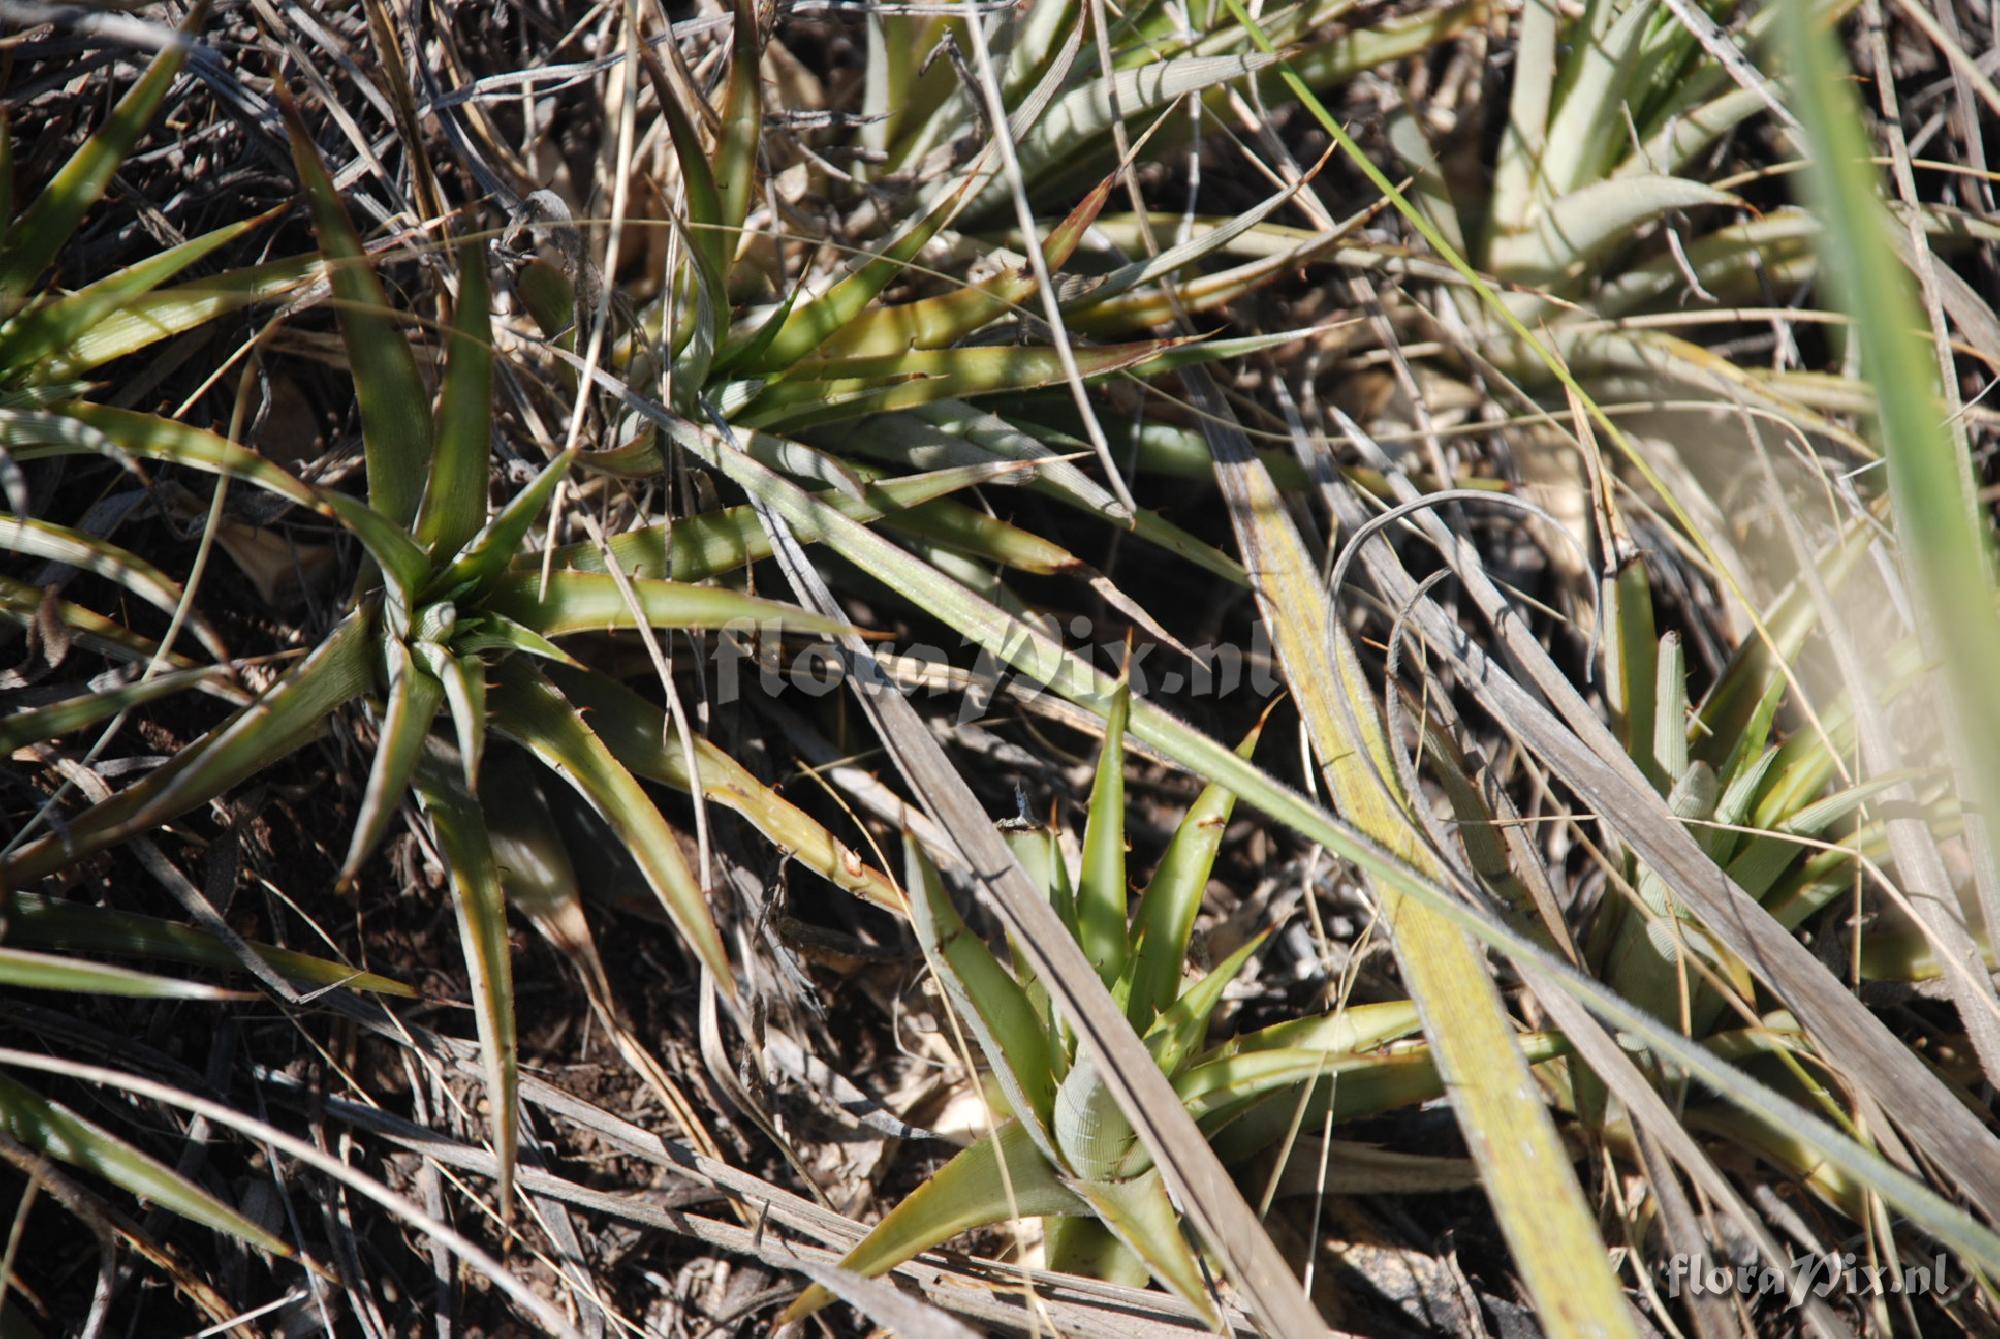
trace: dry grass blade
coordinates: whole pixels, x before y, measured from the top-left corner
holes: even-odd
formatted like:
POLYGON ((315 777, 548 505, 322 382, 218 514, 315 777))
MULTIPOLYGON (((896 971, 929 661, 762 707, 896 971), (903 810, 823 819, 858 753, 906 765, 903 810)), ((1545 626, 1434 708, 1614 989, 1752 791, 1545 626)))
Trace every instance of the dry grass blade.
MULTIPOLYGON (((1625 1302, 1563 1143, 1518 1046, 1497 988, 1468 936, 1404 894, 1395 881, 1371 878, 1404 974, 1452 1096, 1452 1107, 1542 1322, 1555 1334, 1635 1334, 1625 1302)), ((1199 410, 1246 571, 1252 574, 1260 610, 1339 813, 1403 862, 1432 878, 1436 870, 1403 806, 1411 800, 1388 789, 1392 766, 1369 688, 1343 629, 1330 618, 1325 590, 1274 485, 1202 368, 1185 371, 1182 382, 1199 410)))

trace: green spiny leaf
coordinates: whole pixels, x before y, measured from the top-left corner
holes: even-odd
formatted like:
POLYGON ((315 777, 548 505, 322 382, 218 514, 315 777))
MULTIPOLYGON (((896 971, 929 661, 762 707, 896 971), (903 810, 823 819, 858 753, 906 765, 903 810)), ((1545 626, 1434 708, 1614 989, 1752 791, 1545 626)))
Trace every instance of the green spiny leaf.
POLYGON ((370 507, 396 526, 407 526, 415 519, 430 468, 433 445, 430 398, 411 350, 336 189, 294 106, 281 98, 296 168, 315 223, 352 371, 362 429, 370 507))
POLYGON ((457 307, 449 341, 450 358, 438 418, 435 455, 417 520, 416 539, 436 561, 455 555, 477 535, 485 520, 492 417, 492 347, 490 286, 484 245, 470 240, 460 246, 458 269, 460 284, 457 307))
POLYGON ((437 678, 416 663, 403 641, 393 638, 385 640, 387 703, 381 720, 380 735, 336 886, 348 888, 395 818, 422 755, 425 741, 443 699, 444 690, 437 678))
POLYGON ((1041 1020, 1021 987, 957 913, 938 873, 914 839, 904 835, 905 875, 912 922, 955 1011, 975 1036, 1014 1112, 1047 1156, 1055 1149, 1047 1136, 1055 1092, 1049 1040, 1041 1020))
POLYGON ((511 1195, 518 1136, 517 1113, 518 1064, 510 945, 505 922, 505 899, 484 814, 461 783, 461 762, 431 740, 415 769, 414 782, 451 879, 464 956, 472 988, 489 1100, 489 1117, 498 1169, 498 1197, 505 1213, 511 1213, 511 1195))
MULTIPOLYGON (((512 573, 491 582, 479 606, 483 612, 502 614, 522 626, 548 637, 635 627, 635 613, 609 572, 559 571, 550 574, 545 595, 536 573, 512 573)), ((846 630, 845 626, 793 606, 748 596, 725 588, 639 578, 630 582, 639 610, 647 625, 659 628, 719 628, 738 626, 833 635, 846 630)))
MULTIPOLYGON (((1205 787, 1182 820, 1157 870, 1143 893, 1136 917, 1128 1016, 1135 1028, 1143 1030, 1175 1000, 1193 928, 1224 831, 1235 803, 1235 795, 1213 783, 1205 787)), ((1253 754, 1262 729, 1261 721, 1238 746, 1238 755, 1248 758, 1253 754)))
POLYGON ((500 664, 491 697, 497 729, 528 749, 571 784, 603 816, 631 852, 670 919, 726 992, 733 992, 733 976, 703 891, 683 857, 675 834, 637 780, 546 677, 516 657, 500 664))
POLYGON ((1206 1324, 1219 1325, 1219 1318, 1207 1292, 1203 1272, 1183 1232, 1182 1217, 1169 1198, 1160 1169, 1156 1167, 1127 1181, 1081 1180, 1070 1183, 1073 1191, 1090 1205, 1100 1219, 1125 1246, 1144 1260, 1156 1279, 1195 1308, 1206 1324))
MULTIPOLYGON (((962 1151, 887 1215, 841 1262, 842 1267, 865 1277, 875 1277, 962 1232, 1021 1216, 1074 1215, 1088 1213, 1088 1206, 1070 1190, 1017 1122, 1008 1122, 992 1135, 962 1151)), ((832 1301, 832 1294, 817 1285, 807 1290, 780 1318, 780 1326, 798 1322, 832 1301)))
POLYGON ((1107 718, 1106 733, 1089 804, 1077 901, 1078 941, 1108 987, 1122 977, 1131 947, 1128 932, 1128 890, 1126 878, 1125 801, 1123 770, 1123 737, 1129 710, 1129 688, 1121 687, 1107 718))
POLYGON ((298 748, 320 730, 334 709, 371 688, 369 620, 357 613, 338 627, 311 655, 254 704, 240 711, 151 774, 72 819, 63 832, 50 834, 19 848, 0 868, 6 886, 19 887, 83 857, 156 827, 202 804, 298 748))
POLYGON ((0 239, 0 299, 22 297, 74 234, 83 216, 102 197, 113 176, 151 122, 185 61, 185 39, 198 31, 209 10, 209 0, 200 0, 182 26, 182 37, 166 45, 113 110, 105 124, 83 143, 0 239))

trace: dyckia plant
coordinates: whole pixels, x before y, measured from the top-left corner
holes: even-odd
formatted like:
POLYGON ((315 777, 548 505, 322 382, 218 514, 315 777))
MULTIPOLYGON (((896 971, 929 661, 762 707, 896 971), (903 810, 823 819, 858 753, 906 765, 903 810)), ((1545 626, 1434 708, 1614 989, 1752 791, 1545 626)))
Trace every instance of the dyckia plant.
MULTIPOLYGON (((1264 941, 1255 935, 1200 979, 1189 980, 1186 966, 1194 923, 1235 799, 1227 790, 1209 785, 1186 813, 1134 913, 1128 906, 1123 769, 1124 693, 1112 713, 1090 800, 1078 876, 1072 881, 1052 833, 1038 829, 1009 834, 1026 869, 1036 878, 1224 1163, 1239 1164, 1283 1141, 1301 1121, 1347 1120, 1438 1097, 1443 1088, 1430 1053, 1420 1042, 1389 1048, 1419 1030, 1416 1008, 1405 1000, 1295 1018, 1209 1044, 1210 1024, 1226 989, 1264 941)), ((913 841, 906 843, 906 872, 913 922, 948 1000, 984 1053, 996 1093, 993 1131, 957 1155, 889 1214, 843 1261, 844 1268, 872 1277, 964 1231, 1022 1216, 1042 1217, 1049 1267, 1136 1284, 1151 1277, 1212 1317, 1202 1273, 1159 1170, 1041 985, 1018 964, 1011 972, 959 916, 935 868, 913 841)), ((832 1298, 816 1286, 795 1302, 785 1319, 802 1319, 832 1298)), ((1560 1050, 1552 1037, 1523 1037, 1530 1060, 1547 1060, 1560 1050)))
MULTIPOLYGON (((617 681, 589 670, 558 644, 568 636, 627 628, 710 629, 736 625, 832 632, 841 624, 719 587, 568 565, 543 574, 514 566, 578 453, 562 452, 492 516, 488 514, 492 355, 486 256, 477 242, 460 246, 446 370, 436 413, 416 360, 316 152, 292 115, 294 155, 318 230, 354 380, 365 452, 366 500, 303 482, 252 451, 192 426, 100 406, 67 402, 59 414, 7 421, 3 439, 17 461, 94 451, 208 472, 252 484, 337 524, 360 544, 370 562, 337 626, 264 692, 248 700, 220 664, 164 674, 6 719, 7 740, 16 747, 70 732, 171 691, 221 683, 245 705, 144 778, 14 848, 0 865, 0 886, 20 888, 190 812, 319 737, 342 707, 365 702, 378 739, 340 878, 355 881, 409 794, 420 803, 453 885, 492 1094, 491 1110, 505 1198, 514 1144, 515 1042, 504 905, 516 872, 503 869, 478 798, 487 733, 494 730, 540 760, 602 813, 699 959, 728 986, 730 969, 699 882, 640 778, 709 790, 843 887, 882 898, 881 881, 808 819, 704 743, 670 748, 662 714, 617 681)), ((76 534, 62 556, 172 609, 181 593, 148 565, 102 540, 76 534)), ((727 567, 744 553, 725 544, 702 549, 696 560, 727 567)), ((117 642, 115 621, 78 612, 75 619, 117 642)), ((34 535, 34 525, 15 517, 9 534, 34 535)))

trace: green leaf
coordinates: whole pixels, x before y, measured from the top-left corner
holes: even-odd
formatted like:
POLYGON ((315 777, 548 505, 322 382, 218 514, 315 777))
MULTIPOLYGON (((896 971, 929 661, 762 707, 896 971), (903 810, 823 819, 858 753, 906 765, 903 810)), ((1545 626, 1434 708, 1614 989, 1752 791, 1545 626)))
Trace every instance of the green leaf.
MULTIPOLYGON (((668 523, 633 528, 608 539, 606 546, 628 576, 692 582, 719 576, 770 556, 772 546, 752 507, 744 504, 678 518, 668 523)), ((1006 478, 1022 468, 1010 462, 996 461, 870 481, 860 501, 837 491, 826 499, 843 513, 864 523, 909 510, 964 489, 1006 478)), ((604 548, 589 541, 558 547, 550 558, 554 567, 583 571, 607 571, 604 548)), ((540 569, 540 554, 521 554, 512 563, 517 570, 540 569)), ((800 534, 803 543, 812 536, 800 534)))
POLYGON ((469 241, 460 244, 457 272, 460 280, 457 308, 448 343, 449 360, 438 417, 435 455, 416 523, 416 538, 436 562, 457 554, 478 533, 485 521, 492 420, 492 365, 491 296, 484 243, 469 241))
POLYGON ((1170 1076, 1176 1073, 1204 1038, 1212 1015, 1228 985, 1261 947, 1270 933, 1268 929, 1249 939, 1186 991, 1155 1019, 1144 1035, 1149 1051, 1162 1071, 1170 1076))
POLYGON ((682 178, 682 197, 687 213, 690 250, 697 273, 697 286, 711 301, 720 294, 735 241, 734 233, 726 231, 721 195, 696 128, 670 87, 658 86, 660 110, 666 120, 682 178))
MULTIPOLYGON (((976 331, 1024 303, 1036 290, 1031 266, 1008 264, 999 275, 947 294, 892 306, 872 306, 860 312, 816 349, 815 358, 838 359, 891 356, 910 350, 941 349, 976 331)), ((1114 178, 1105 178, 1041 243, 1046 264, 1052 273, 1065 264, 1107 200, 1114 178)))
POLYGON ((463 950, 471 985, 489 1101, 489 1118, 498 1170, 498 1198, 505 1212, 511 1212, 511 1195, 518 1136, 517 1117, 518 1064, 510 947, 505 918, 505 899, 484 815, 461 783, 461 764, 433 742, 424 752, 414 772, 415 789, 438 840, 439 849, 450 876, 463 950))
MULTIPOLYGON (((974 347, 912 352, 892 357, 841 360, 804 365, 799 376, 770 384, 740 412, 740 421, 756 428, 781 425, 796 429, 872 413, 904 409, 942 399, 1025 391, 1063 383, 1067 378, 1056 348, 1042 346, 974 347)), ((1082 347, 1074 350, 1079 376, 1090 379, 1159 362, 1163 355, 1188 341, 1167 338, 1112 346, 1082 347)))
POLYGON ((1330 1053, 1361 1052, 1416 1034, 1421 1025, 1421 1016, 1414 1001, 1401 1000, 1348 1006, 1327 1013, 1286 1020, 1234 1038, 1204 1054, 1198 1064, 1230 1055, 1269 1049, 1311 1049, 1330 1053))
POLYGON ((51 990, 141 998, 192 1000, 227 1000, 255 998, 253 994, 140 972, 86 960, 8 946, 0 946, 0 984, 17 988, 51 990))
POLYGON ((463 761, 465 785, 468 791, 476 793, 484 752, 488 715, 486 704, 485 664, 475 655, 452 655, 440 652, 441 680, 453 720, 457 745, 463 761))
MULTIPOLYGON (((65 600, 48 601, 45 591, 10 578, 0 577, 0 616, 24 629, 40 619, 52 618, 62 626, 77 644, 112 659, 129 664, 147 665, 162 654, 156 643, 131 631, 121 623, 65 600)), ((177 669, 227 670, 225 666, 198 666, 187 656, 167 652, 160 661, 177 669)), ((239 705, 249 698, 239 690, 217 684, 209 690, 239 705)))
POLYGON ((170 1169, 62 1106, 47 1100, 12 1079, 0 1075, 0 1130, 36 1153, 100 1176, 139 1198, 156 1203, 192 1221, 234 1237, 258 1249, 288 1260, 296 1255, 292 1248, 170 1169))
POLYGON ((625 843, 671 920, 726 991, 733 991, 733 974, 702 889, 689 869, 674 833, 639 783, 548 679, 517 657, 500 665, 491 697, 497 729, 536 754, 593 805, 625 843))
MULTIPOLYGON (((1181 821, 1166 853, 1142 895, 1135 920, 1128 1019, 1143 1033, 1156 1015, 1169 1008, 1177 994, 1192 932, 1214 861, 1235 803, 1235 795, 1217 784, 1206 786, 1181 821)), ((1241 741, 1236 752, 1246 759, 1252 756, 1262 730, 1261 721, 1241 741)))
POLYGON ((96 691, 42 707, 16 712, 0 718, 0 756, 8 755, 21 746, 65 735, 132 708, 198 686, 230 682, 229 670, 221 666, 204 666, 191 669, 171 671, 96 691))
POLYGON ((924 217, 906 229, 880 253, 867 255, 821 295, 801 301, 793 295, 791 312, 760 357, 743 357, 737 365, 751 375, 782 372, 805 359, 818 347, 862 313, 887 286, 904 271, 955 212, 963 190, 947 194, 924 217))
MULTIPOLYGON (((224 970, 242 970, 235 953, 201 929, 105 907, 93 907, 27 892, 15 892, 8 914, 8 944, 37 950, 105 953, 155 959, 224 970)), ((271 967, 292 980, 319 987, 339 985, 412 999, 418 992, 399 982, 336 962, 251 941, 251 948, 271 967)))
POLYGON ((1489 262, 1498 277, 1529 287, 1544 287, 1575 280, 1626 240, 1638 226, 1669 211, 1706 205, 1743 208, 1745 202, 1730 194, 1685 178, 1655 175, 1598 181, 1538 211, 1536 224, 1530 233, 1496 237, 1489 262))
POLYGON ((421 757, 429 730, 442 702, 445 690, 437 678, 419 666, 401 640, 390 638, 384 644, 389 697, 381 720, 379 737, 346 854, 337 877, 336 888, 349 888, 395 817, 421 757))
MULTIPOLYGON (((609 572, 560 571, 549 574, 546 596, 540 594, 541 579, 534 573, 509 574, 492 582, 478 607, 483 612, 500 614, 548 638, 636 627, 634 610, 609 572)), ((833 635, 846 630, 844 625, 793 606, 749 596, 725 588, 639 578, 630 582, 640 615, 649 626, 662 629, 752 627, 769 632, 781 630, 833 635)))
POLYGON ((322 269, 318 256, 306 256, 265 263, 195 280, 132 298, 79 333, 51 359, 40 375, 50 382, 73 380, 106 363, 131 354, 258 301, 280 298, 304 288, 322 269))
POLYGON ((1017 1117, 1047 1156, 1054 1150, 1047 1136, 1055 1092, 1049 1040, 1039 1016, 1023 989, 958 914, 937 871, 915 840, 904 834, 905 877, 912 923, 954 1010, 973 1033, 1017 1117))
POLYGON ((1128 890, 1126 878, 1125 801, 1123 769, 1123 738, 1129 711, 1130 689, 1122 685, 1108 713, 1105 737, 1090 798, 1077 896, 1078 942, 1108 988, 1123 974, 1130 948, 1128 936, 1128 890))
MULTIPOLYGON (((87 211, 102 197, 112 178, 152 120, 184 63, 186 47, 178 40, 166 45, 149 65, 144 75, 120 100, 103 126, 82 144, 0 239, 0 299, 24 296, 72 236, 87 211)), ((191 36, 204 22, 210 3, 200 0, 182 26, 182 33, 191 36)))
POLYGON ((396 526, 407 527, 415 519, 429 471, 433 446, 430 397, 398 319, 372 269, 371 262, 310 137, 289 100, 281 99, 296 168, 315 223, 350 364, 361 421, 370 507, 396 526))
MULTIPOLYGON (((1920 245, 1882 208, 1861 108, 1850 85, 1846 62, 1816 8, 1787 4, 1779 17, 1797 83, 1799 112, 1810 151, 1806 180, 1815 213, 1824 225, 1817 246, 1842 305, 1851 314, 1864 372, 1879 397, 1879 432, 1903 566, 1914 578, 1920 627, 1939 652, 1952 702, 1944 716, 1963 737, 1951 751, 1968 801, 1989 808, 2000 796, 2000 694, 1994 690, 1993 667, 2000 662, 2000 627, 1990 526, 1970 455, 1947 424, 1936 351, 1910 278, 1896 252, 1920 245)), ((1958 996, 1959 1009, 1991 1009, 1991 987, 1958 996)), ((1988 1052, 1981 1057, 1990 1073, 1997 1059, 1988 1052)))
POLYGON ((1136 1177, 1121 1181, 1073 1181, 1070 1188, 1091 1206, 1099 1218, 1126 1247, 1142 1258, 1156 1279, 1195 1308, 1205 1323, 1217 1326, 1219 1318, 1207 1290, 1202 1270, 1182 1230, 1182 1219, 1168 1195, 1160 1169, 1156 1167, 1136 1177))
MULTIPOLYGON (((1023 175, 1032 182, 1039 171, 1072 158, 1080 144, 1109 130, 1115 121, 1149 114, 1186 95, 1252 75, 1274 64, 1274 57, 1254 52, 1234 55, 1184 57, 1157 62, 1096 79, 1061 96, 1019 138, 1018 155, 1023 175)), ((992 178, 980 197, 969 207, 975 213, 1004 198, 1006 183, 992 178)))
MULTIPOLYGON (((872 1278, 963 1232, 1017 1217, 1086 1214, 1089 1207, 1069 1189, 1017 1122, 1008 1122, 989 1136, 962 1151, 894 1209, 841 1261, 841 1268, 872 1278)), ((816 1285, 808 1290, 780 1317, 780 1326, 798 1322, 832 1301, 831 1293, 816 1285)))
MULTIPOLYGON (((703 797, 736 810, 777 847, 836 886, 899 915, 906 913, 905 899, 884 874, 869 865, 814 819, 764 784, 705 737, 694 735, 693 744, 703 797)), ((665 712, 609 677, 577 668, 550 667, 549 673, 569 699, 586 713, 595 730, 619 762, 641 777, 687 792, 692 789, 678 742, 672 738, 665 712)))
POLYGON ((0 868, 6 886, 20 887, 84 857, 172 820, 211 799, 303 745, 321 729, 334 709, 373 687, 368 619, 359 613, 344 621, 311 655, 254 704, 239 711, 149 775, 72 819, 63 829, 20 847, 0 868))
MULTIPOLYGON (((574 449, 559 454, 524 488, 520 489, 452 558, 449 564, 424 587, 423 598, 451 597, 480 588, 505 569, 518 554, 531 527, 548 506, 558 484, 563 479, 579 453, 574 449)), ((482 446, 480 494, 484 513, 484 450, 482 446)))
POLYGON ((718 197, 720 234, 726 248, 716 274, 726 280, 730 258, 739 249, 740 235, 754 190, 763 112, 756 6, 748 0, 734 0, 732 61, 713 173, 718 197))
POLYGON ((318 490, 318 495, 325 507, 351 532, 380 568, 385 579, 394 628, 399 634, 407 632, 407 623, 430 568, 425 553, 402 528, 360 500, 332 490, 318 490))
POLYGON ((332 518, 334 513, 321 499, 321 493, 258 454, 212 433, 171 419, 82 402, 68 402, 54 414, 0 417, 0 436, 16 459, 21 461, 76 454, 101 454, 117 460, 120 454, 174 464, 243 481, 332 518))
MULTIPOLYGON (((0 369, 9 379, 66 380, 80 369, 76 346, 102 322, 188 266, 274 217, 275 209, 248 220, 216 229, 128 266, 77 291, 34 306, 0 328, 0 369)), ((172 327, 162 327, 161 336, 174 333, 172 327)))

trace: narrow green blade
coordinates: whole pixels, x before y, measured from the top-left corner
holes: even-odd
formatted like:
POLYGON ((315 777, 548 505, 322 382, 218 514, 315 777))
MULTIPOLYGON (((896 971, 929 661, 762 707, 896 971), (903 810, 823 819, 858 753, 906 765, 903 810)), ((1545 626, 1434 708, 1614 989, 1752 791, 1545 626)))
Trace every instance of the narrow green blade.
POLYGON ((1047 1155, 1053 1149, 1046 1136, 1055 1092, 1049 1042, 1039 1015, 1020 986, 958 914, 936 869, 908 833, 904 834, 905 882, 911 898, 911 918, 925 951, 956 1012, 973 1033, 1016 1115, 1022 1123, 1033 1122, 1028 1131, 1047 1155))
MULTIPOLYGON (((275 217, 275 209, 245 221, 215 229, 138 262, 78 290, 27 311, 0 330, 0 366, 11 379, 24 376, 37 381, 65 379, 79 369, 76 346, 101 322, 212 252, 275 217)), ((178 332, 174 325, 161 324, 158 339, 178 332)))
MULTIPOLYGON (((842 1267, 865 1277, 875 1277, 960 1233, 1016 1217, 1086 1214, 1089 1208, 1063 1182, 1018 1123, 1010 1123, 961 1152, 894 1209, 841 1262, 842 1267)), ((808 1289, 780 1318, 780 1326, 797 1322, 823 1308, 833 1296, 818 1285, 808 1289)))
POLYGON ((0 1075, 0 1130, 35 1152, 102 1177, 135 1195, 280 1258, 293 1258, 296 1252, 284 1242, 155 1160, 64 1107, 47 1100, 12 1079, 0 1075))
POLYGON ((1202 1269, 1183 1232, 1181 1217, 1169 1198, 1160 1169, 1156 1167, 1134 1178, 1121 1181, 1076 1181, 1070 1188, 1091 1206, 1099 1218, 1125 1246, 1141 1258, 1159 1282, 1193 1306, 1207 1324, 1216 1325, 1219 1319, 1205 1285, 1202 1269))
POLYGON ((303 662, 260 699, 202 737, 155 772, 74 818, 63 831, 49 834, 18 849, 0 868, 6 886, 19 887, 87 856, 164 823, 204 803, 291 752, 315 735, 335 709, 373 686, 368 620, 357 614, 342 624, 303 662))
POLYGON ((433 446, 430 396, 408 343, 334 185, 294 107, 281 98, 296 168, 315 223, 351 368, 362 427, 370 507, 399 527, 414 521, 429 471, 433 446))
POLYGON ((459 762, 435 745, 426 750, 414 772, 414 786, 435 834, 451 880, 462 945, 470 981, 489 1098, 489 1117, 498 1169, 498 1196, 504 1212, 509 1213, 518 1135, 517 1118, 518 1064, 510 950, 505 918, 505 899, 484 815, 461 783, 459 762))
MULTIPOLYGON (((506 567, 520 552, 527 534, 549 505, 556 488, 574 462, 577 453, 573 450, 560 453, 524 488, 515 493, 504 506, 456 551, 449 564, 425 586, 424 598, 449 597, 482 586, 506 567)), ((484 516, 484 474, 485 448, 481 446, 480 513, 484 516)))
POLYGON ((431 726, 443 701, 444 689, 437 679, 417 664, 402 642, 391 638, 386 643, 388 698, 381 722, 379 738, 347 851, 335 885, 342 890, 351 887, 360 869, 385 834, 409 788, 431 726))
POLYGON ((1123 738, 1129 711, 1129 688, 1121 685, 1107 716, 1106 732, 1089 804, 1077 898, 1078 942, 1108 988, 1114 986, 1123 974, 1131 945, 1128 939, 1123 738))
MULTIPOLYGON (((500 614, 546 637, 633 628, 637 623, 633 608, 610 573, 565 571, 550 573, 545 595, 537 573, 511 573, 492 582, 478 607, 483 612, 500 614)), ((658 629, 739 627, 774 632, 785 630, 830 635, 847 630, 841 624, 793 606, 749 596, 725 588, 646 579, 630 581, 640 619, 658 629)))
MULTIPOLYGON (((86 906, 27 892, 15 892, 9 914, 9 945, 45 951, 104 953, 147 958, 224 970, 241 970, 234 952, 198 928, 105 907, 86 906)), ((402 983, 340 963, 251 941, 253 951, 283 976, 317 987, 337 985, 413 999, 417 992, 402 983)))
MULTIPOLYGON (((101 198, 114 175, 153 118, 185 61, 185 46, 171 42, 155 57, 140 80, 122 97, 103 126, 84 142, 0 240, 0 300, 24 295, 74 233, 83 216, 101 198)), ((181 28, 190 36, 205 22, 209 0, 200 0, 181 28)))
POLYGON ((484 244, 467 240, 458 252, 459 300, 448 343, 449 361, 438 418, 436 450, 417 520, 416 539, 436 561, 456 554, 477 535, 486 520, 487 482, 491 447, 493 363, 490 286, 484 244))
POLYGON ((620 836, 677 928, 725 990, 733 990, 733 974, 702 889, 689 868, 674 833, 636 778, 621 764, 582 716, 539 671, 515 657, 499 666, 490 699, 496 715, 496 728, 533 752, 589 801, 620 836))
MULTIPOLYGON (((1136 917, 1128 1018, 1142 1034, 1155 1017, 1174 1002, 1195 921, 1215 858, 1235 803, 1235 795, 1217 784, 1206 786, 1183 818, 1160 865, 1142 895, 1136 917)), ((1239 757, 1252 757, 1262 729, 1261 721, 1237 747, 1239 757)))
POLYGON ((52 954, 10 946, 0 946, 0 983, 9 987, 142 998, 190 1000, 223 1000, 256 998, 252 994, 61 955, 52 954))
POLYGON ((740 235, 755 187, 757 162, 763 119, 763 105, 756 6, 749 0, 735 0, 733 7, 733 37, 731 70, 713 172, 718 199, 720 234, 724 247, 717 273, 726 280, 729 268, 728 259, 739 249, 740 235))

